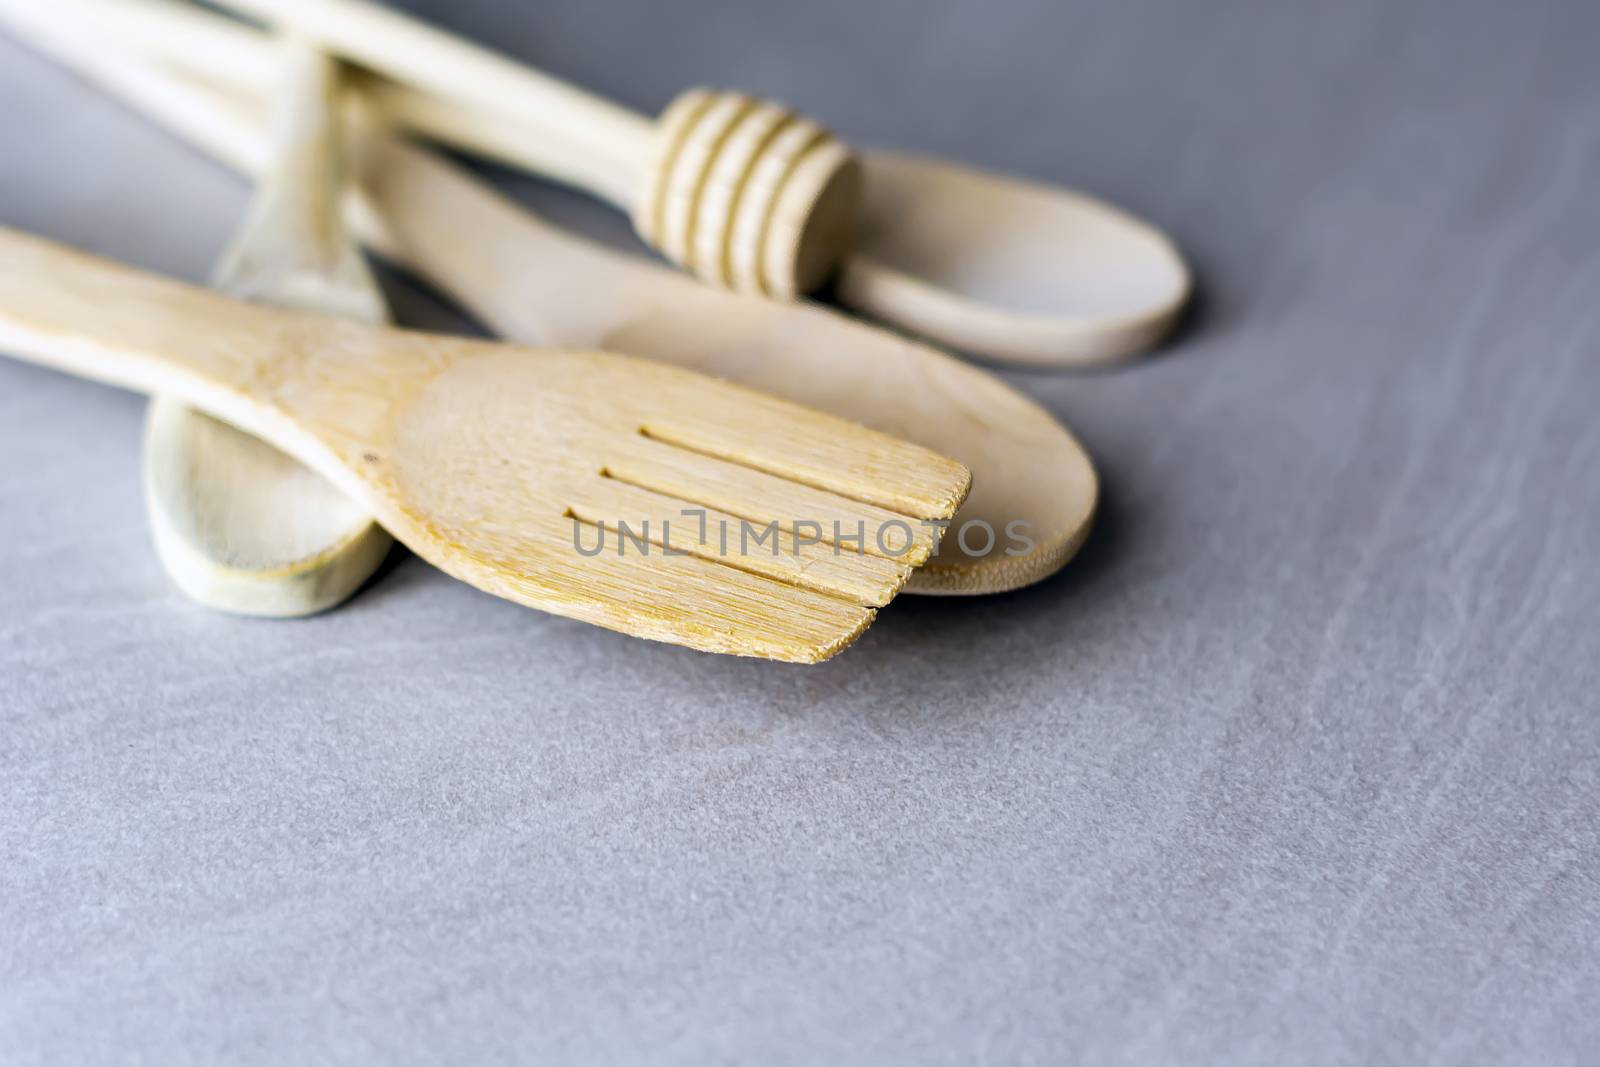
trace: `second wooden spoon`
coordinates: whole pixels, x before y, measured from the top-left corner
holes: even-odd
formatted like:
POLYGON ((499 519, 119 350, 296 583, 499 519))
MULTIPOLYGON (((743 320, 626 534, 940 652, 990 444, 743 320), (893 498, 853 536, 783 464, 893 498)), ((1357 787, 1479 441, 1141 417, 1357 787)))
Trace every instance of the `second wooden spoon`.
MULTIPOLYGON (((385 557, 392 540, 357 503, 315 473, 265 442, 170 399, 158 397, 148 407, 143 460, 147 512, 158 554, 175 583, 189 596, 212 607, 244 614, 283 617, 311 614, 341 603, 368 578, 385 557)), ((338 207, 343 177, 339 157, 335 62, 304 42, 285 42, 282 88, 275 110, 271 160, 244 222, 218 266, 213 287, 232 296, 290 309, 328 314, 376 324, 387 320, 383 297, 356 246, 346 238, 338 207)))

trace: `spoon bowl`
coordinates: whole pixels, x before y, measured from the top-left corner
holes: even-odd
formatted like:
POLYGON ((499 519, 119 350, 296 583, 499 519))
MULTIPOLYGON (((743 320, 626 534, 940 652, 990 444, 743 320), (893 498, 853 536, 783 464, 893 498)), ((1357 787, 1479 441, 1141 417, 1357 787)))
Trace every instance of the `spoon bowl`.
MULTIPOLYGON (((158 555, 178 587, 195 600, 220 610, 273 617, 301 616, 328 609, 348 598, 378 568, 392 540, 357 504, 318 475, 257 438, 166 398, 156 397, 148 409, 143 454, 143 478, 149 524, 158 555)), ((377 323, 388 321, 382 292, 341 224, 338 195, 343 186, 336 64, 300 42, 285 43, 267 166, 245 219, 218 266, 212 285, 228 295, 281 307, 377 323)))
POLYGON ((1171 327, 1191 291, 1190 273, 1172 242, 1154 228, 1098 200, 1062 189, 911 156, 880 152, 866 154, 863 204, 856 249, 839 281, 838 299, 859 311, 957 349, 1016 363, 1047 366, 1100 364, 1132 356, 1153 346, 1171 327))

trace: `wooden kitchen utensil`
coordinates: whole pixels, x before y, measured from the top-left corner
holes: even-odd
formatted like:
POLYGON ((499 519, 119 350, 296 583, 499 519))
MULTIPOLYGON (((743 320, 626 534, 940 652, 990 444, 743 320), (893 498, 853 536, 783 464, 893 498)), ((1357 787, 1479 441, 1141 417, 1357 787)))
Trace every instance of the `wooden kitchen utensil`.
MULTIPOLYGON (((350 198, 347 213, 366 244, 427 278, 504 336, 532 343, 609 348, 681 364, 874 426, 961 459, 974 471, 974 488, 935 558, 912 574, 908 591, 968 595, 1005 591, 1042 580, 1060 569, 1083 542, 1095 513, 1098 481, 1081 446, 1049 413, 992 375, 942 353, 814 306, 747 299, 696 284, 681 275, 551 227, 456 167, 420 149, 369 129, 352 139, 360 195, 350 198)), ((35 45, 244 173, 258 173, 266 158, 265 103, 251 87, 272 64, 262 36, 211 15, 195 25, 224 32, 224 40, 204 42, 202 51, 229 55, 244 83, 225 95, 216 83, 197 81, 134 51, 120 28, 114 41, 85 31, 91 20, 64 18, 60 7, 8 7, 0 0, 0 16, 35 45)))
POLYGON ((954 348, 1017 365, 1091 367, 1128 359, 1155 347, 1171 329, 1192 288, 1188 269, 1172 242, 1158 230, 1101 201, 1068 190, 907 155, 879 152, 865 154, 865 201, 855 254, 845 263, 836 291, 841 303, 954 348))
POLYGON ((743 388, 654 362, 605 353, 530 348, 395 330, 246 304, 9 230, 0 230, 0 351, 133 390, 174 397, 268 440, 335 483, 418 555, 465 582, 522 604, 639 636, 708 650, 799 662, 824 660, 854 640, 932 547, 929 520, 949 519, 967 493, 969 474, 960 464, 895 438, 743 388), (743 520, 760 535, 770 522, 795 535, 746 546, 743 520), (612 546, 587 556, 603 530, 615 534, 612 546), (864 553, 839 545, 860 531, 864 553))
MULTIPOLYGON (((319 475, 260 440, 173 400, 153 398, 147 416, 143 459, 147 512, 158 554, 177 585, 191 597, 212 607, 239 613, 280 617, 307 615, 338 604, 354 592, 382 562, 392 540, 362 507, 319 475)), ((271 158, 243 225, 219 265, 213 284, 220 292, 277 306, 377 323, 387 321, 383 297, 356 246, 345 237, 338 204, 344 185, 339 157, 335 62, 310 45, 293 41, 281 50, 283 65, 271 139, 271 158)))
POLYGON ((629 212, 641 236, 670 259, 712 281, 789 299, 829 279, 852 245, 860 197, 860 171, 854 156, 828 131, 780 107, 736 93, 688 92, 676 99, 656 122, 379 5, 350 0, 272 3, 243 0, 232 7, 310 37, 346 57, 471 108, 492 100, 536 134, 540 170, 593 190, 629 212))
MULTIPOLYGON (((1040 366, 1090 366, 1128 358, 1156 345, 1176 320, 1192 287, 1188 269, 1172 242, 1159 231, 1094 198, 940 162, 887 153, 863 153, 864 177, 844 161, 849 154, 805 121, 736 94, 689 92, 671 104, 658 125, 552 78, 365 0, 223 0, 223 6, 303 32, 389 78, 368 87, 389 117, 441 141, 586 188, 631 212, 643 238, 714 283, 786 297, 805 291, 842 260, 838 299, 857 310, 921 336, 993 359, 1040 366), (801 142, 813 145, 798 166, 792 163, 793 148, 801 142), (859 226, 852 226, 858 182, 863 187, 859 226), (801 217, 810 229, 803 240, 794 237, 801 217)), ((91 8, 122 5, 101 23, 161 49, 175 61, 207 65, 219 77, 239 76, 244 40, 213 24, 199 30, 210 47, 191 47, 192 11, 153 0, 58 0, 91 8)))

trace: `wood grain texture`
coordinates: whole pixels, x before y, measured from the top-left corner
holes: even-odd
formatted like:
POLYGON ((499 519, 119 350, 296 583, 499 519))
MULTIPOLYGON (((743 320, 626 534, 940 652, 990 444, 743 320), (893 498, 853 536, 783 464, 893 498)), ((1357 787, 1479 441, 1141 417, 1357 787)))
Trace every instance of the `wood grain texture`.
MULTIPOLYGON (((554 229, 444 161, 369 129, 353 138, 364 196, 350 203, 351 216, 368 244, 423 275, 505 336, 523 342, 606 348, 659 359, 747 385, 878 428, 958 458, 974 472, 974 486, 937 558, 914 572, 906 588, 914 592, 965 595, 1001 592, 1038 582, 1057 572, 1084 543, 1096 511, 1099 487, 1091 462, 1075 438, 1044 410, 991 375, 929 348, 814 307, 738 298, 554 229)), ((247 172, 260 167, 260 105, 222 95, 97 38, 35 16, 30 32, 37 43, 201 146, 247 172)))
MULTIPOLYGON (((807 569, 807 583, 795 584, 757 553, 676 539, 688 555, 653 553, 615 540, 615 554, 581 552, 580 519, 616 501, 607 472, 641 436, 681 447, 690 466, 704 454, 742 465, 774 484, 792 480, 836 496, 832 511, 849 513, 851 501, 898 510, 908 526, 953 515, 969 488, 967 469, 932 452, 831 417, 675 368, 610 354, 531 349, 410 333, 241 304, 13 232, 0 234, 0 338, 9 353, 122 386, 173 396, 269 441, 322 474, 368 509, 411 550, 458 578, 522 604, 640 636, 712 651, 802 662, 825 660, 855 639, 907 575, 890 561, 865 559, 854 569, 807 569)), ((691 474, 669 487, 639 480, 660 499, 647 515, 611 515, 618 525, 700 505, 691 474)), ((762 499, 735 499, 727 510, 754 523, 821 521, 768 510, 762 499)))
POLYGON ((1046 411, 994 376, 937 351, 815 307, 746 299, 722 293, 551 228, 443 162, 389 138, 364 138, 359 167, 375 218, 383 220, 377 242, 510 337, 589 345, 642 355, 727 379, 868 425, 960 459, 973 473, 972 491, 952 525, 995 530, 996 544, 946 537, 937 556, 913 574, 907 589, 923 593, 968 595, 1005 591, 1043 580, 1063 568, 1087 537, 1096 513, 1099 485, 1092 463, 1078 441, 1046 411), (1027 541, 1005 537, 1013 523, 1027 541))
MULTIPOLYGON (((177 402, 157 397, 150 404, 143 442, 143 483, 153 542, 171 578, 190 597, 217 609, 273 617, 303 616, 328 609, 347 599, 380 565, 393 542, 371 516, 330 483, 262 441, 177 402)), ((229 295, 285 308, 375 323, 388 321, 383 297, 354 242, 345 235, 340 202, 347 179, 341 151, 337 70, 329 58, 301 42, 283 44, 268 165, 243 222, 215 270, 212 286, 229 295)))
MULTIPOLYGON (((827 283, 854 249, 862 193, 860 166, 851 152, 822 127, 779 106, 738 93, 691 90, 677 97, 662 114, 645 170, 644 189, 632 209, 637 231, 667 256, 712 284, 791 301, 827 283)), ((390 113, 379 96, 376 101, 384 114, 390 113)))
MULTIPOLYGON (((1190 322, 1158 357, 1109 375, 1002 374, 1079 433, 1103 474, 1102 512, 1087 547, 1054 582, 997 599, 896 598, 851 654, 799 671, 651 645, 491 600, 411 560, 345 610, 284 628, 193 612, 168 593, 143 538, 132 453, 142 407, 134 398, 0 359, 0 942, 0 1048, 19 1063, 420 1062, 764 1062, 1192 1065, 1587 1064, 1600 1044, 1600 654, 1600 303, 1598 6, 1569 0, 1347 0, 1329 5, 1177 0, 953 0, 949 3, 405 0, 416 14, 632 102, 658 100, 696 77, 767 93, 849 121, 851 138, 1086 190, 1159 222, 1193 257, 1202 283, 1190 322)), ((8 221, 199 280, 243 204, 243 182, 60 67, 0 36, 0 127, 26 149, 4 159, 0 206, 8 221)), ((566 230, 635 250, 620 218, 565 191, 495 173, 492 180, 566 230)), ((404 321, 465 329, 469 320, 395 274, 390 292, 404 321)))

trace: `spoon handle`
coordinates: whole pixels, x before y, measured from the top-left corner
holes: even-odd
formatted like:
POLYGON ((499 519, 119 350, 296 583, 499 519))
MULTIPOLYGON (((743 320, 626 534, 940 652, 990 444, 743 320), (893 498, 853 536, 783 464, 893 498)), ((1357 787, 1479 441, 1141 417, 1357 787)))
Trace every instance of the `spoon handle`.
POLYGON ((651 146, 653 124, 649 118, 380 5, 352 0, 225 0, 224 7, 311 36, 346 58, 438 96, 515 118, 539 135, 530 147, 543 161, 540 169, 557 173, 627 209, 632 204, 651 146))
MULTIPOLYGON (((385 558, 391 541, 365 510, 330 483, 265 442, 167 398, 156 397, 147 411, 143 455, 146 514, 158 555, 175 585, 194 600, 221 611, 272 617, 304 616, 330 608, 352 595, 385 558)), ((274 50, 280 60, 271 127, 271 163, 260 180, 246 216, 214 272, 212 287, 241 299, 379 324, 388 319, 381 290, 342 225, 339 199, 346 182, 339 122, 340 81, 336 61, 303 40, 291 40, 274 50)))
POLYGON ((367 0, 221 0, 222 6, 312 38, 334 52, 415 90, 394 108, 401 120, 448 133, 450 107, 474 113, 469 125, 510 123, 522 144, 520 163, 532 170, 576 183, 629 212, 640 235, 670 259, 718 285, 785 298, 819 287, 833 275, 853 246, 862 191, 859 163, 829 132, 783 108, 736 93, 692 90, 677 97, 656 123, 530 68, 367 0))
MULTIPOLYGON (((827 282, 853 249, 862 182, 859 160, 827 130, 778 106, 735 93, 692 90, 678 96, 655 124, 600 100, 604 115, 631 115, 631 122, 590 122, 592 95, 376 5, 350 0, 334 4, 241 0, 237 9, 264 16, 372 69, 351 71, 350 79, 387 120, 442 143, 585 188, 629 212, 642 239, 716 287, 790 300, 827 282), (563 133, 568 121, 626 151, 596 153, 563 133), (434 45, 447 42, 442 63, 434 58, 434 45), (378 31, 367 37, 368 17, 378 31)), ((232 19, 169 0, 51 0, 50 16, 83 23, 84 28, 216 84, 270 91, 275 77, 267 37, 232 19)), ((0 0, 0 15, 28 31, 50 15, 28 10, 35 0, 0 0)))
POLYGON ((380 288, 342 224, 340 196, 346 185, 340 136, 336 62, 304 41, 291 41, 284 51, 282 82, 289 90, 279 93, 273 117, 271 167, 266 171, 245 220, 215 268, 212 287, 235 297, 292 309, 313 311, 379 324, 388 318, 380 288))

